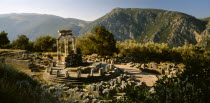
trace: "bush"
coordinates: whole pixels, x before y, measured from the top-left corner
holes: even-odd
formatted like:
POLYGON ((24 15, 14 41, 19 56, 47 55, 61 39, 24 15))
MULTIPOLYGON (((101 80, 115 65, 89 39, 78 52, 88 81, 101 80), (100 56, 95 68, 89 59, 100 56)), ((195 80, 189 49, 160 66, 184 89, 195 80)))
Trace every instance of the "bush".
POLYGON ((39 39, 38 37, 34 43, 34 45, 35 51, 40 52, 49 52, 56 51, 56 38, 55 38, 51 36, 47 36, 49 35, 45 36, 40 36, 39 39))
POLYGON ((168 60, 172 59, 167 56, 170 54, 170 50, 167 44, 161 43, 163 44, 161 44, 150 42, 144 44, 138 43, 132 40, 127 40, 123 42, 117 42, 117 47, 119 50, 119 56, 134 57, 138 60, 141 61, 170 61, 168 60))
POLYGON ((198 46, 192 45, 191 44, 187 46, 179 47, 169 48, 167 44, 163 43, 162 44, 150 42, 144 44, 135 42, 134 40, 128 40, 121 42, 117 42, 116 46, 119 50, 119 52, 118 56, 125 57, 132 57, 136 58, 136 60, 141 62, 144 61, 150 62, 151 61, 157 61, 155 62, 166 61, 177 62, 179 63, 185 61, 186 61, 187 57, 191 56, 192 55, 196 55, 205 56, 209 58, 210 57, 210 53, 207 51, 205 51, 205 49, 198 46))

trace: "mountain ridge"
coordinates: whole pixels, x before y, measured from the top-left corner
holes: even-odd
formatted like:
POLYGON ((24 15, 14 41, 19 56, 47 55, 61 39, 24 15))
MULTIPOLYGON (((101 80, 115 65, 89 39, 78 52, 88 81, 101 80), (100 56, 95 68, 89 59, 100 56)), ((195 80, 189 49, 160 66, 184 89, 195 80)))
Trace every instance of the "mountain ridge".
POLYGON ((27 13, 15 14, 17 13, 13 13, 11 14, 0 14, 0 30, 3 31, 3 30, 7 32, 8 32, 10 40, 13 40, 17 38, 17 35, 23 34, 27 36, 32 40, 34 40, 38 37, 44 35, 48 35, 57 36, 57 30, 62 29, 72 29, 74 34, 77 36, 78 35, 81 28, 85 26, 88 22, 86 21, 81 20, 73 18, 65 18, 58 16, 45 14, 27 13))
POLYGON ((139 42, 143 43, 153 41, 151 42, 164 43, 168 43, 169 45, 176 46, 182 46, 186 40, 190 43, 193 44, 197 44, 195 37, 194 31, 198 32, 196 33, 201 33, 206 27, 204 26, 208 23, 206 22, 198 19, 190 15, 183 13, 175 11, 171 11, 158 9, 149 9, 129 8, 115 8, 110 12, 98 19, 90 23, 80 31, 80 34, 84 34, 92 32, 92 28, 102 25, 103 25, 115 35, 115 39, 118 40, 134 39, 139 42))
POLYGON ((49 14, 24 13, 0 14, 0 31, 4 31, 8 32, 10 40, 13 40, 17 38, 17 35, 24 34, 30 38, 30 40, 34 40, 38 37, 44 35, 50 35, 56 37, 58 36, 57 30, 62 29, 72 29, 75 36, 84 35, 88 33, 92 33, 93 28, 102 25, 106 27, 110 32, 114 34, 115 39, 121 41, 128 39, 133 39, 141 43, 152 42, 163 43, 167 43, 171 46, 182 46, 187 40, 190 44, 209 45, 209 34, 205 31, 208 31, 207 27, 210 27, 210 17, 206 18, 198 19, 195 17, 181 12, 156 9, 129 8, 116 8, 111 11, 103 16, 91 22, 77 19, 73 18, 65 18, 49 14))

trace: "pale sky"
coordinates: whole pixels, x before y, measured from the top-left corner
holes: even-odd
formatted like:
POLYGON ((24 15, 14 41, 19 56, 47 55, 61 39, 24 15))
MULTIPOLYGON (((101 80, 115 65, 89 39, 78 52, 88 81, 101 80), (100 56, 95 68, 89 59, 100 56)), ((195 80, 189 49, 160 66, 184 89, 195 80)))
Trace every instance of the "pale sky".
POLYGON ((50 14, 55 15, 67 18, 75 18, 84 20, 88 21, 92 21, 104 15, 109 12, 114 8, 120 7, 121 8, 148 8, 161 9, 175 11, 183 12, 199 18, 210 17, 210 0, 0 0, 0 14, 17 13, 31 13, 50 14))

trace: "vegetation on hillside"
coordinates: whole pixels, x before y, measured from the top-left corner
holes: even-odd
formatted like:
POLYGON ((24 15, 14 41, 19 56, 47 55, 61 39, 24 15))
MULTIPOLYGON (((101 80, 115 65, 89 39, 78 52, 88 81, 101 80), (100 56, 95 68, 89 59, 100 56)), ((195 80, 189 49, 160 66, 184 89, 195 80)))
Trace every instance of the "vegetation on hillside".
POLYGON ((0 63, 0 101, 3 103, 56 103, 59 101, 55 98, 45 90, 44 90, 38 82, 27 75, 26 74, 15 69, 14 68, 4 64, 0 63))
POLYGON ((192 44, 196 44, 198 42, 195 38, 194 32, 200 33, 205 30, 207 22, 208 21, 203 21, 195 18, 195 17, 182 13, 178 12, 162 10, 154 9, 150 9, 128 8, 117 8, 115 9, 114 9, 109 13, 102 17, 92 22, 88 25, 83 28, 80 32, 80 34, 90 33, 93 29, 95 27, 103 25, 104 26, 112 33, 113 33, 116 40, 121 41, 128 39, 134 39, 138 42, 143 43, 151 42, 162 43, 166 43, 170 46, 180 46, 184 45, 185 40, 192 44))
POLYGON ((146 44, 140 43, 135 42, 137 41, 131 40, 126 40, 123 42, 117 42, 117 44, 116 45, 119 51, 118 57, 132 57, 136 58, 137 61, 148 61, 146 62, 154 61, 158 62, 162 61, 181 62, 185 61, 189 56, 194 55, 205 55, 206 58, 210 58, 210 54, 209 51, 205 51, 205 49, 201 47, 190 44, 186 44, 186 45, 181 47, 177 47, 169 48, 169 46, 167 44, 163 43, 161 44, 152 42, 144 43, 146 44))

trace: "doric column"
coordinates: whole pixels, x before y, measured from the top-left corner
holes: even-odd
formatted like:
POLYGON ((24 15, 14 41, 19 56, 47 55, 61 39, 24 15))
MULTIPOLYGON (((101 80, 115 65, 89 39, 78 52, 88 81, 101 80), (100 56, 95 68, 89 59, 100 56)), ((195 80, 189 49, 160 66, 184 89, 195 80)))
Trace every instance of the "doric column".
POLYGON ((76 38, 74 37, 72 37, 72 48, 74 52, 74 54, 77 54, 76 47, 76 38))
POLYGON ((69 53, 69 48, 68 41, 68 37, 65 37, 66 41, 66 45, 65 43, 66 47, 66 57, 69 53))
POLYGON ((66 57, 66 40, 64 36, 64 42, 63 40, 64 44, 63 42, 64 50, 64 57, 66 57))
POLYGON ((62 63, 61 62, 61 47, 59 41, 60 38, 58 38, 57 41, 57 56, 58 64, 62 63))

